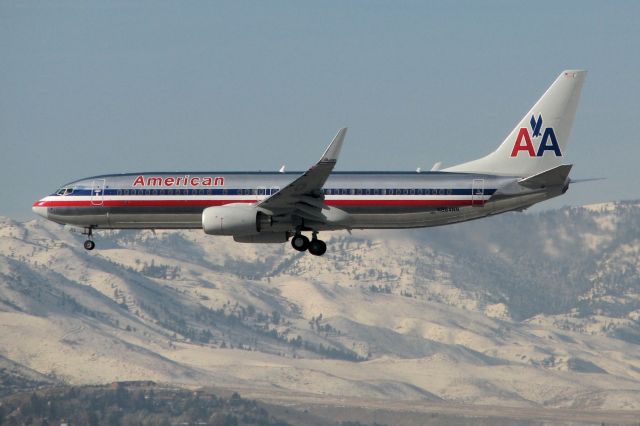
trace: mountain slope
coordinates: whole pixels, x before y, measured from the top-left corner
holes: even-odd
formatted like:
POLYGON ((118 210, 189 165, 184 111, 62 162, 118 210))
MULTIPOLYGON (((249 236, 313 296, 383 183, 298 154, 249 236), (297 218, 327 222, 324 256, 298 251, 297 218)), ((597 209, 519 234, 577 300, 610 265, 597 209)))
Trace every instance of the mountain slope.
POLYGON ((147 379, 184 385, 216 385, 287 393, 409 400, 451 401, 501 405, 640 409, 640 202, 628 202, 527 214, 510 214, 443 228, 408 231, 387 231, 330 235, 327 255, 319 258, 297 253, 287 245, 245 245, 193 231, 112 231, 98 233, 96 251, 83 251, 80 238, 49 222, 0 220, 0 355, 53 379, 76 383, 102 383, 117 380, 147 379))

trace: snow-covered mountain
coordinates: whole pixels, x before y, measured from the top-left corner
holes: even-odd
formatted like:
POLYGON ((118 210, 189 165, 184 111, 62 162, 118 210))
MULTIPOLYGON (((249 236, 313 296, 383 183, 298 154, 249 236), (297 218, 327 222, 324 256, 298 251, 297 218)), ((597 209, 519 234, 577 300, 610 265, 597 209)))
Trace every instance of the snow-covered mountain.
POLYGON ((320 258, 295 252, 287 245, 243 245, 222 237, 209 237, 198 231, 113 231, 97 233, 97 250, 85 252, 81 238, 50 222, 0 219, 0 360, 43 380, 62 380, 72 383, 99 383, 120 380, 146 379, 188 385, 218 385, 264 392, 405 400, 436 400, 516 406, 591 407, 640 410, 640 202, 624 202, 527 214, 509 214, 453 226, 423 230, 340 233, 327 234, 328 253, 320 258))

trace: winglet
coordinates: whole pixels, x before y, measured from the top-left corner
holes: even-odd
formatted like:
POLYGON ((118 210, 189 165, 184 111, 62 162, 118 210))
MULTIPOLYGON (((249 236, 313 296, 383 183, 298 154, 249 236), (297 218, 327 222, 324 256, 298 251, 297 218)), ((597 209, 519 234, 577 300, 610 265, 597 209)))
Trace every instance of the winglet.
POLYGON ((347 130, 347 128, 341 128, 338 132, 329 146, 328 146, 320 160, 322 162, 333 162, 337 161, 347 130))

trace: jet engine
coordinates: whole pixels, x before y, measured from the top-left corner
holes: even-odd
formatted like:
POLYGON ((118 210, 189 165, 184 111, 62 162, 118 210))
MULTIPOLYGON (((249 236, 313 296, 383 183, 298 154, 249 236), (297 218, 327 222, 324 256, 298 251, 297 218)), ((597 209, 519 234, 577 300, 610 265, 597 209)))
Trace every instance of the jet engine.
MULTIPOLYGON (((284 235, 285 232, 289 230, 290 226, 289 222, 277 222, 273 220, 273 217, 253 205, 241 203, 232 203, 221 206, 209 207, 204 210, 202 216, 202 222, 204 233, 212 235, 226 235, 243 236, 256 235, 262 232, 267 233, 280 232, 284 235)), ((280 239, 285 238, 280 235, 280 239)))
POLYGON ((240 203, 232 203, 221 206, 209 207, 204 210, 202 216, 202 222, 204 233, 212 235, 246 235, 255 234, 260 231, 259 227, 258 216, 259 210, 252 205, 240 203))

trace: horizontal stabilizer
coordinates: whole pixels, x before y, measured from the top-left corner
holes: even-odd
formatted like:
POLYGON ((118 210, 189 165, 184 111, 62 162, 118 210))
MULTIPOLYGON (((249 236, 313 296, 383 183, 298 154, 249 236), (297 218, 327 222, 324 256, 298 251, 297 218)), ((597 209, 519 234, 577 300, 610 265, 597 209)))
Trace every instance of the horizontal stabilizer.
POLYGON ((561 165, 518 181, 519 184, 529 188, 536 189, 554 186, 561 186, 566 185, 572 165, 561 165))

